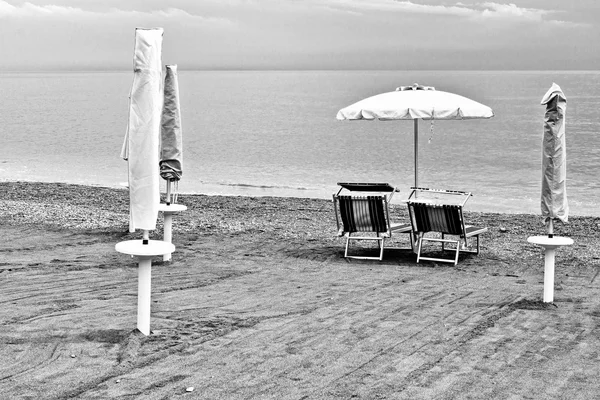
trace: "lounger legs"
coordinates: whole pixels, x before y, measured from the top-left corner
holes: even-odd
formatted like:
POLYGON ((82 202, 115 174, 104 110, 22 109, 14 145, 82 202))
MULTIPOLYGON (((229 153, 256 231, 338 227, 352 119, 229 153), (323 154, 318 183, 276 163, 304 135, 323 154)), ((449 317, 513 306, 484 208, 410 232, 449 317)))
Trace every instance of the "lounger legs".
POLYGON ((344 257, 349 258, 359 259, 372 260, 377 260, 381 261, 383 257, 384 246, 385 242, 385 237, 355 237, 347 236, 347 238, 344 257), (379 249, 380 247, 380 252, 379 257, 357 256, 349 256, 348 253, 350 240, 373 240, 378 241, 379 249))
POLYGON ((430 238, 424 238, 422 235, 418 240, 417 264, 421 260, 426 260, 444 262, 451 262, 457 265, 460 252, 464 252, 468 253, 479 254, 480 250, 480 246, 479 235, 475 235, 476 243, 476 250, 468 250, 466 247, 467 243, 465 238, 465 247, 461 250, 461 243, 462 239, 454 240, 450 239, 446 239, 442 233, 442 239, 430 238), (447 259, 435 258, 423 257, 419 254, 421 254, 422 244, 423 240, 429 241, 440 242, 442 243, 442 251, 450 250, 454 250, 455 254, 454 259, 447 259), (453 243, 456 248, 446 249, 445 244, 447 243, 453 243))
POLYGON ((455 266, 458 262, 458 260, 460 249, 460 240, 459 240, 428 238, 421 236, 418 241, 417 264, 421 260, 437 261, 442 262, 452 262, 455 266), (442 242, 442 249, 445 250, 444 245, 446 243, 454 243, 456 246, 454 259, 447 259, 439 258, 425 257, 421 256, 422 244, 424 240, 427 241, 442 242))

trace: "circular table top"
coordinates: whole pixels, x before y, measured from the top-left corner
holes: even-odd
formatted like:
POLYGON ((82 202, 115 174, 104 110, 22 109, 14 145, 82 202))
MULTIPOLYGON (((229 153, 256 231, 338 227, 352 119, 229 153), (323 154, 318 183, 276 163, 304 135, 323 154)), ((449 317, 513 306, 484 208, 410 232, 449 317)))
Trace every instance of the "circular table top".
POLYGON ((115 244, 115 250, 121 253, 136 256, 150 257, 169 254, 175 251, 175 246, 171 243, 158 240, 149 240, 148 244, 144 245, 141 238, 136 240, 123 241, 115 244))
POLYGON ((162 203, 160 204, 159 205, 159 211, 166 212, 173 212, 173 213, 187 210, 187 206, 181 204, 173 203, 169 205, 165 204, 166 203, 162 203))
POLYGON ((565 237, 555 236, 550 238, 546 235, 542 236, 535 236, 527 238, 528 242, 546 247, 550 247, 550 248, 570 245, 574 244, 573 239, 565 237))

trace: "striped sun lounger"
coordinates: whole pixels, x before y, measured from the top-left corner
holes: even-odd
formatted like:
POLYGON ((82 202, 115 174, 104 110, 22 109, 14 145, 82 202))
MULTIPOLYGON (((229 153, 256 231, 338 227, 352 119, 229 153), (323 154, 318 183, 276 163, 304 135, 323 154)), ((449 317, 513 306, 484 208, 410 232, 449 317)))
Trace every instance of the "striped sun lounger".
POLYGON ((346 237, 346 243, 344 257, 360 259, 375 259, 382 260, 386 238, 391 238, 394 233, 409 233, 411 240, 411 250, 413 246, 411 223, 399 224, 390 222, 389 203, 393 195, 397 190, 392 186, 386 183, 338 183, 341 187, 337 194, 333 194, 334 205, 338 230, 338 235, 346 237), (378 241, 380 252, 378 257, 358 256, 348 256, 350 240, 372 240, 378 241), (340 194, 345 188, 350 194, 340 194), (365 195, 364 192, 372 192, 372 195, 365 195))
POLYGON ((463 252, 479 254, 480 248, 479 235, 487 231, 487 227, 478 227, 465 224, 463 214, 463 206, 472 194, 468 192, 449 191, 418 188, 413 189, 408 201, 409 212, 413 231, 417 238, 417 263, 421 260, 429 260, 434 261, 458 263, 459 252, 463 252), (417 200, 412 198, 418 192, 432 192, 467 196, 460 204, 443 204, 417 200), (453 244, 452 249, 455 253, 453 259, 425 257, 421 256, 423 241, 442 242, 442 251, 446 250, 445 244, 453 244), (476 250, 469 250, 468 239, 472 237, 476 238, 476 250), (426 233, 436 233, 441 234, 441 238, 426 237, 426 233), (453 236, 456 238, 450 238, 446 236, 453 236))

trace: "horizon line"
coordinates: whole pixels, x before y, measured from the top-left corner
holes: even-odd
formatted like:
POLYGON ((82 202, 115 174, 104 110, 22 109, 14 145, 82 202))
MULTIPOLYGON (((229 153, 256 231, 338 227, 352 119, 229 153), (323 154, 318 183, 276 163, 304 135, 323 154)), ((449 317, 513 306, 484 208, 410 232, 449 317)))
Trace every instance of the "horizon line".
MULTIPOLYGON (((465 68, 461 69, 438 69, 434 68, 404 69, 374 68, 300 68, 296 69, 292 68, 196 68, 182 68, 178 64, 178 72, 184 71, 193 72, 296 72, 325 72, 329 71, 350 72, 372 71, 391 72, 461 72, 591 72, 600 73, 600 70, 590 69, 474 69, 465 68)), ((4 69, 0 67, 0 73, 94 73, 127 72, 132 72, 134 69, 112 68, 99 69, 87 68, 52 68, 48 69, 42 68, 38 69, 34 68, 16 69, 4 69)))

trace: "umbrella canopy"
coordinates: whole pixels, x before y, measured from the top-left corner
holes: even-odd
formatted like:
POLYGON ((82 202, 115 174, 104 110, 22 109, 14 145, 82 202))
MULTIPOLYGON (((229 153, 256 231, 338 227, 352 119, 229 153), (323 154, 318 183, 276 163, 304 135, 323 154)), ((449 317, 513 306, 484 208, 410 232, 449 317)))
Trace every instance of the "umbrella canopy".
POLYGON ((127 131, 121 154, 122 158, 128 161, 128 174, 130 197, 130 233, 136 229, 151 230, 156 228, 160 193, 158 167, 160 114, 162 103, 161 83, 162 71, 161 57, 163 32, 162 28, 147 29, 137 28, 135 32, 134 63, 134 78, 131 90, 127 131))
POLYGON ((164 99, 161 123, 161 150, 160 173, 161 177, 168 181, 180 181, 182 173, 182 136, 181 117, 178 82, 177 65, 166 65, 166 71, 164 85, 164 99))
POLYGON ((336 119, 341 120, 372 120, 376 119, 383 120, 414 120, 415 186, 418 186, 418 119, 431 120, 435 119, 446 120, 479 119, 486 119, 494 116, 492 109, 480 103, 459 95, 442 91, 436 91, 435 88, 415 84, 411 86, 398 87, 395 91, 380 94, 362 100, 338 111, 336 119))
POLYGON ((542 174, 541 197, 541 212, 542 216, 549 227, 549 234, 551 234, 552 220, 557 219, 567 223, 569 210, 566 191, 566 149, 565 124, 567 101, 565 95, 557 84, 553 83, 551 87, 543 97, 541 104, 546 106, 544 121, 542 151, 542 174))

